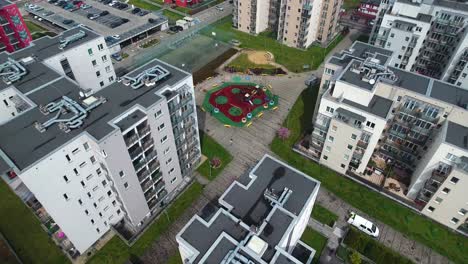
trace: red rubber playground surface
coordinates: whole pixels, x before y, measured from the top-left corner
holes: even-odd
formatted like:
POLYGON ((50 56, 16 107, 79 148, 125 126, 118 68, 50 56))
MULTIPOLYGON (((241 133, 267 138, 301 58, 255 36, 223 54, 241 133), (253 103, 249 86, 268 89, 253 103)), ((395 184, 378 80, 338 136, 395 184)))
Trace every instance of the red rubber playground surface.
POLYGON ((217 91, 213 92, 209 98, 209 103, 234 122, 241 122, 243 118, 246 118, 247 114, 253 112, 257 108, 262 108, 263 110, 265 104, 268 105, 269 101, 273 99, 271 93, 267 94, 262 88, 257 88, 253 85, 237 84, 232 84, 217 91))

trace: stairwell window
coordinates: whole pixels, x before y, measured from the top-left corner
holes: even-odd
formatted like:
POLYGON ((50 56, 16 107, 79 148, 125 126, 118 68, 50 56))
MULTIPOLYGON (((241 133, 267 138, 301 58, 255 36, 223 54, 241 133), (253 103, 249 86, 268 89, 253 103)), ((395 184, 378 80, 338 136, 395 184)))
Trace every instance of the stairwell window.
POLYGON ((454 177, 453 176, 450 180, 450 183, 454 184, 458 183, 459 179, 460 178, 454 177))
POLYGON ((90 48, 88 49, 88 53, 91 57, 93 55, 93 51, 92 48, 90 48))
POLYGON ((447 194, 451 191, 450 190, 449 188, 443 188, 442 193, 447 194))
POLYGON ((166 142, 168 138, 166 134, 160 141, 162 143, 166 142))
POLYGON ((68 195, 65 193, 64 192, 63 197, 64 197, 67 202, 69 199, 68 195))

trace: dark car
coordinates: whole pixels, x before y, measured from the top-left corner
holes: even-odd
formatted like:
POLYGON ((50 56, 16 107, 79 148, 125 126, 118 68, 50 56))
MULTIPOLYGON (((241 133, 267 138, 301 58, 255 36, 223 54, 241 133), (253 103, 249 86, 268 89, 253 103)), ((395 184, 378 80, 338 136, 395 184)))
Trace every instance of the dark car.
POLYGON ((107 5, 113 1, 111 0, 104 0, 102 3, 106 5, 107 5))
POLYGON ((70 24, 74 23, 74 20, 68 19, 67 19, 63 21, 63 24, 67 25, 70 24))
POLYGON ((107 11, 102 11, 100 14, 100 16, 105 16, 109 14, 109 12, 107 11))
POLYGON ((68 4, 66 3, 68 2, 61 0, 63 1, 60 1, 54 4, 60 7, 62 7, 68 4))
POLYGON ((136 14, 140 12, 141 10, 141 9, 137 7, 138 8, 134 8, 131 12, 132 14, 136 14))
POLYGON ((137 14, 140 16, 144 16, 150 13, 148 12, 150 11, 144 10, 143 10, 137 14))
POLYGON ((117 61, 121 61, 123 59, 120 54, 116 53, 114 54, 112 54, 111 57, 117 61))
POLYGON ((114 22, 110 24, 111 29, 112 28, 115 28, 121 25, 121 23, 119 22, 114 22))
POLYGON ((50 0, 47 2, 51 3, 55 3, 59 0, 50 0))
POLYGON ((121 20, 123 25, 123 23, 126 23, 130 21, 131 20, 124 18, 121 20))
POLYGON ((168 29, 171 31, 176 33, 184 30, 183 29, 181 26, 172 26, 168 29))
POLYGON ((121 10, 122 10, 128 7, 128 4, 122 3, 120 3, 120 4, 117 8, 121 10))

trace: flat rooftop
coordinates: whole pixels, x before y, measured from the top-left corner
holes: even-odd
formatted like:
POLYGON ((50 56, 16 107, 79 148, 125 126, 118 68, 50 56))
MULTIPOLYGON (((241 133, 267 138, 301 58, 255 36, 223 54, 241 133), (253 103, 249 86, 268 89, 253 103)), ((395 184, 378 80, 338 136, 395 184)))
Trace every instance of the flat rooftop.
MULTIPOLYGON (((278 252, 276 247, 288 234, 298 217, 319 187, 320 183, 309 176, 298 171, 284 163, 269 156, 265 155, 251 172, 243 175, 229 187, 219 200, 222 207, 209 220, 205 220, 199 216, 194 216, 178 235, 184 242, 199 252, 193 263, 218 263, 234 248, 240 244, 240 254, 252 260, 253 263, 259 263, 263 261, 270 262, 278 252), (262 256, 257 255, 250 250, 246 250, 246 243, 254 235, 266 243, 267 247, 262 256), (265 190, 271 190, 279 197, 284 191, 289 189, 291 193, 282 205, 274 204, 264 196, 265 190)), ((282 256, 286 259, 293 256, 282 256)), ((286 263, 277 261, 274 263, 286 263)))
POLYGON ((393 103, 393 101, 386 98, 375 95, 374 95, 370 102, 367 106, 361 104, 345 99, 344 98, 343 103, 377 116, 386 119, 387 116, 390 110, 393 103))
MULTIPOLYGON (((36 89, 27 96, 36 106, 4 124, 0 126, 0 148, 20 170, 24 169, 36 162, 81 134, 85 132, 99 141, 120 127, 112 125, 111 121, 135 106, 149 107, 161 99, 157 92, 164 87, 173 86, 190 75, 157 59, 131 72, 140 72, 155 65, 160 65, 171 73, 168 77, 160 81, 154 86, 145 86, 136 90, 117 82, 110 85, 97 92, 92 96, 104 98, 108 101, 90 111, 81 126, 66 133, 56 125, 50 126, 46 131, 41 133, 35 126, 36 122, 43 123, 51 118, 51 115, 43 115, 36 105, 45 105, 58 100, 66 96, 78 102, 80 101, 79 95, 80 89, 76 84, 65 77, 61 77, 36 89)), ((120 124, 125 128, 126 124, 125 118, 120 124)), ((27 78, 27 75, 22 78, 27 78)))
POLYGON ((446 134, 445 141, 462 149, 467 150, 468 150, 468 127, 463 126, 452 122, 448 122, 447 132, 446 134))

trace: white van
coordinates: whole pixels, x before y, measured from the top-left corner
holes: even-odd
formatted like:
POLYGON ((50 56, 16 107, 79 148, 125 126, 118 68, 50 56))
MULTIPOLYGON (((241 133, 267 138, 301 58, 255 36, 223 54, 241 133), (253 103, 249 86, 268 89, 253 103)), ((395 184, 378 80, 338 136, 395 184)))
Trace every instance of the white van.
POLYGON ((350 216, 347 222, 367 234, 374 237, 378 237, 379 233, 379 230, 377 226, 371 222, 353 212, 351 212, 350 216))

